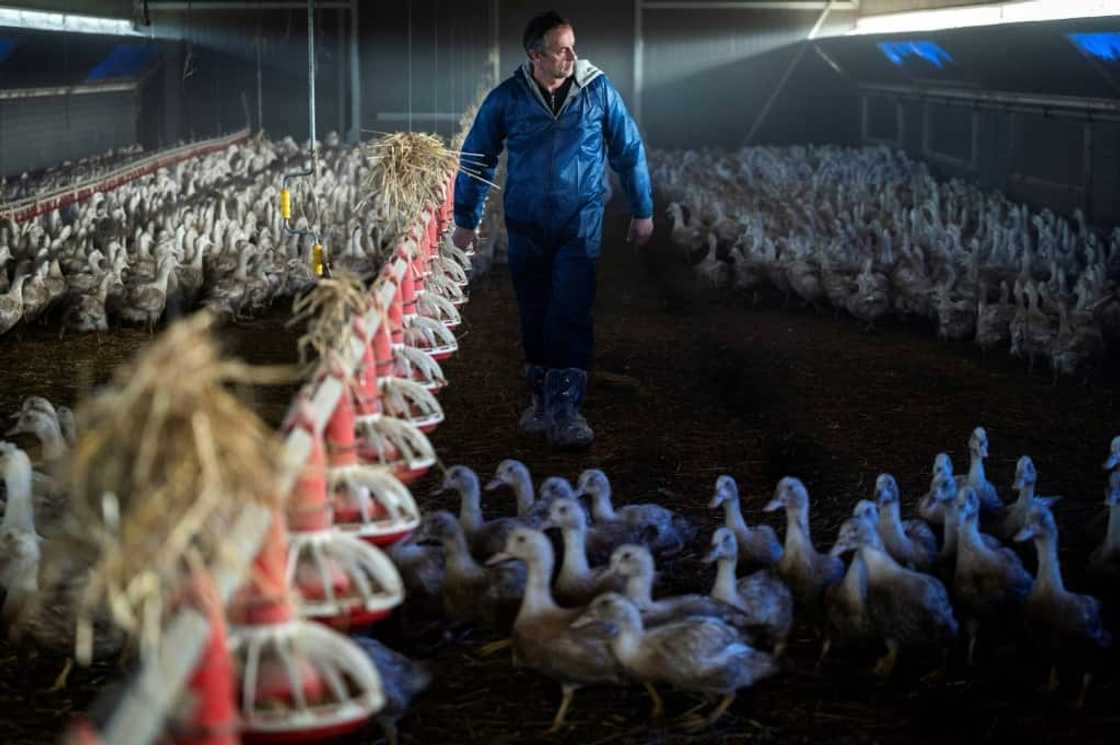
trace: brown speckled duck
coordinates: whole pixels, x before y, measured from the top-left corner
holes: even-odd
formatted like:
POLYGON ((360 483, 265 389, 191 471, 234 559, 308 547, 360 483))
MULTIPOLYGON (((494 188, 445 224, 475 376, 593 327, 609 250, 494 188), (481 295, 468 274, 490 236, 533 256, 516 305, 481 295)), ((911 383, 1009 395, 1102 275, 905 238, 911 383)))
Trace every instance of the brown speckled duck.
POLYGON ((717 563, 717 575, 710 592, 712 597, 738 608, 747 614, 755 637, 772 650, 775 656, 779 657, 783 654, 794 621, 794 599, 790 590, 772 569, 759 570, 741 579, 736 578, 737 544, 735 535, 729 528, 721 527, 714 532, 710 544, 710 551, 704 559, 705 563, 717 563))
POLYGON ((905 566, 920 571, 929 571, 935 563, 938 556, 939 550, 935 535, 929 525, 921 519, 902 520, 900 514, 900 500, 897 482, 891 473, 883 473, 877 477, 875 487, 875 499, 879 514, 878 530, 884 546, 894 559, 905 566))
POLYGON ((844 573, 844 565, 840 559, 817 551, 812 542, 809 525, 809 495, 803 483, 795 477, 784 477, 778 483, 773 498, 764 509, 770 512, 785 508, 787 523, 783 555, 776 567, 779 575, 792 591, 797 602, 798 612, 813 623, 819 623, 823 620, 821 602, 824 591, 830 585, 840 580, 844 573))
POLYGON ((630 600, 616 593, 607 593, 597 598, 573 625, 577 628, 598 627, 603 629, 610 641, 610 649, 628 676, 643 684, 654 700, 653 718, 657 718, 664 711, 660 698, 653 687, 654 683, 667 683, 677 688, 723 698, 707 717, 696 717, 688 721, 689 729, 697 730, 709 726, 723 715, 734 700, 738 691, 776 673, 779 666, 773 656, 750 647, 734 628, 714 618, 690 618, 648 629, 644 627, 639 610, 630 600))
POLYGON ((722 507, 724 514, 724 526, 732 530, 736 536, 740 567, 747 568, 758 565, 765 566, 772 566, 780 560, 782 555, 782 547, 773 528, 767 525, 748 526, 742 515, 739 489, 734 477, 725 474, 717 477, 715 491, 709 506, 713 510, 722 507))
POLYGON ((608 566, 604 565, 593 570, 589 565, 586 551, 587 517, 583 508, 576 500, 569 498, 559 498, 552 502, 548 521, 541 527, 545 529, 553 527, 559 528, 562 534, 564 550, 560 571, 553 584, 554 595, 560 604, 569 607, 582 607, 602 592, 621 589, 624 583, 622 579, 611 574, 608 566))
POLYGON ((561 683, 563 694, 561 704, 554 718, 550 732, 557 731, 563 726, 566 714, 576 690, 583 686, 622 683, 622 671, 604 639, 599 635, 570 627, 584 610, 560 608, 554 601, 549 587, 554 561, 552 546, 542 532, 526 528, 517 528, 508 536, 504 552, 490 558, 488 565, 516 558, 526 563, 528 573, 526 589, 513 629, 513 642, 518 661, 561 683))
POLYGON ((695 538, 696 530, 685 518, 656 503, 630 504, 614 509, 612 502, 612 488, 606 475, 601 469, 588 469, 581 473, 577 483, 577 496, 588 495, 591 502, 591 513, 596 525, 614 522, 619 522, 648 536, 646 544, 652 552, 660 556, 676 555, 695 538))
POLYGON ((1112 646, 1112 635, 1102 626, 1100 602, 1095 597, 1070 592, 1065 589, 1058 554, 1058 530, 1052 514, 1048 508, 1036 506, 1030 512, 1025 526, 1015 537, 1015 541, 1033 540, 1038 556, 1038 571, 1036 580, 1026 601, 1025 614, 1028 630, 1043 653, 1051 662, 1049 690, 1054 691, 1058 684, 1058 663, 1074 664, 1084 671, 1077 706, 1083 706, 1092 678, 1092 670, 1099 661, 1101 651, 1112 646))

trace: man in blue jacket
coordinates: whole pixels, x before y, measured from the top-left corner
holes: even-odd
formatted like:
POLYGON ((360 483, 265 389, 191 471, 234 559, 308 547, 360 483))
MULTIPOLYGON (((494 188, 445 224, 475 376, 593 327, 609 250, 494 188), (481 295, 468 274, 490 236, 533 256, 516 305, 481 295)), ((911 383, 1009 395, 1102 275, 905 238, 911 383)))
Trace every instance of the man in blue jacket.
MULTIPOLYGON (((522 38, 529 60, 487 96, 463 145, 462 166, 491 181, 504 143, 509 151, 504 203, 509 243, 509 263, 519 310, 526 376, 532 401, 518 423, 522 433, 545 434, 555 447, 577 448, 590 446, 594 434, 581 413, 592 352, 592 313, 602 229, 605 160, 618 173, 631 210, 628 240, 642 246, 653 233, 651 188, 641 136, 620 95, 603 73, 587 61, 576 59, 573 26, 552 10, 531 19, 522 38)), ((488 188, 485 183, 461 172, 456 181, 453 243, 464 249, 475 239, 488 188)))

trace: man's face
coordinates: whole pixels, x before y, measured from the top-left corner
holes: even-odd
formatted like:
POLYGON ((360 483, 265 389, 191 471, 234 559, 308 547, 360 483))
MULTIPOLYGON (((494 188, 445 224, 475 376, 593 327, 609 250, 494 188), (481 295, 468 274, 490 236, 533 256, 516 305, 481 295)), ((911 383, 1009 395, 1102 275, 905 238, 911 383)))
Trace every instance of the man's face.
POLYGON ((549 31, 544 38, 544 49, 531 55, 536 74, 543 79, 562 80, 572 75, 576 58, 576 54, 574 49, 575 41, 573 29, 568 26, 559 26, 549 31))

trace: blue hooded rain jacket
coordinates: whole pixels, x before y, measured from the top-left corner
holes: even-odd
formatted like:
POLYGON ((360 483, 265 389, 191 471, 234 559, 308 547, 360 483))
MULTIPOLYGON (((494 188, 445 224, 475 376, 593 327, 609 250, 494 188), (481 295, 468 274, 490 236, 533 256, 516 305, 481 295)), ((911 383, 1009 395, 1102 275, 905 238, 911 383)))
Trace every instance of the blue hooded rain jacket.
MULTIPOLYGON (((618 173, 633 217, 651 218, 653 205, 644 147, 637 127, 618 92, 599 69, 583 59, 576 61, 573 84, 559 113, 554 116, 532 78, 531 65, 526 63, 487 96, 463 145, 465 154, 461 164, 492 181, 504 140, 509 151, 504 203, 511 253, 517 250, 516 234, 532 236, 535 243, 552 244, 582 242, 587 256, 595 259, 599 253, 604 191, 603 182, 605 161, 618 173)), ((454 215, 457 226, 474 230, 480 222, 488 185, 461 172, 456 181, 454 215)))

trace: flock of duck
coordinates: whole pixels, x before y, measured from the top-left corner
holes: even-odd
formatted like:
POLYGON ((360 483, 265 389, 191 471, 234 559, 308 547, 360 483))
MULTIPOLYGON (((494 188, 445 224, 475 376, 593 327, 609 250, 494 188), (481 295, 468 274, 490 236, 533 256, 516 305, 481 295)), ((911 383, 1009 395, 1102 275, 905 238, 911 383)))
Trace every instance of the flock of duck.
MULTIPOLYGON (((738 691, 779 672, 795 618, 813 628, 822 640, 818 668, 834 647, 881 651, 872 672, 890 677, 901 654, 934 651, 943 662, 927 677, 942 677, 958 641, 970 667, 981 649, 994 653, 1002 642, 1030 644, 1051 667, 1049 688, 1057 687, 1059 667, 1081 675, 1077 704, 1083 703, 1102 651, 1113 644, 1098 599, 1066 590, 1058 557, 1058 533, 1052 510, 1057 499, 1036 495, 1037 473, 1029 455, 1019 458, 1013 488, 1018 498, 1006 504, 984 471, 989 444, 983 427, 975 429, 969 441, 970 467, 957 475, 947 453, 935 457, 929 491, 917 501, 915 518, 903 519, 900 490, 892 474, 879 474, 871 498, 857 502, 829 550, 818 550, 809 532, 809 491, 797 477, 781 478, 765 510, 786 513, 784 540, 770 526, 745 523, 736 479, 720 475, 708 506, 722 513, 723 523, 710 537, 703 560, 719 567, 707 594, 661 595, 655 592, 658 561, 670 560, 695 547, 696 526, 658 503, 613 506, 610 482, 602 470, 584 470, 574 487, 565 477, 548 476, 535 491, 528 467, 515 460, 502 461, 486 490, 512 489, 518 514, 484 520, 481 509, 482 484, 474 471, 460 464, 447 470, 441 489, 459 494, 459 515, 441 511, 429 514, 416 534, 390 550, 406 586, 407 614, 436 614, 456 625, 479 625, 512 639, 514 661, 559 682, 564 693, 552 729, 562 726, 576 690, 584 686, 642 684, 653 701, 652 716, 664 715, 658 684, 695 692, 718 702, 704 717, 693 713, 683 719, 685 728, 704 728, 726 712, 738 691), (1016 548, 1003 542, 1034 546, 1038 569, 1033 576, 1016 548)), ((1089 571, 1113 594, 1120 576, 1120 439, 1116 437, 1106 460, 1109 522, 1105 539, 1091 555, 1089 571)))
MULTIPOLYGON (((986 475, 987 433, 978 427, 969 440, 970 463, 967 473, 957 475, 947 453, 935 456, 928 492, 917 500, 915 517, 904 520, 898 484, 891 474, 878 475, 871 498, 857 502, 829 550, 819 550, 809 531, 810 492, 797 477, 781 478, 765 511, 786 513, 784 539, 769 526, 746 524, 739 487, 732 475, 719 475, 707 506, 723 519, 701 550, 718 571, 707 593, 665 594, 657 591, 658 566, 699 548, 697 526, 684 516, 656 503, 616 505, 608 476, 599 469, 584 470, 574 486, 564 477, 550 475, 536 489, 528 467, 516 460, 502 461, 485 490, 511 489, 518 507, 515 516, 484 519, 479 475, 462 464, 446 469, 440 490, 458 494, 459 512, 432 511, 413 535, 388 550, 405 584, 407 622, 434 617, 458 627, 479 626, 511 639, 514 661, 559 682, 564 693, 552 727, 562 727, 576 690, 584 686, 639 684, 650 694, 655 719, 665 715, 658 685, 699 693, 715 704, 705 716, 691 712, 679 721, 687 730, 705 728, 725 713, 739 691, 780 672, 795 619, 813 628, 822 640, 818 668, 836 646, 881 653, 872 672, 890 677, 901 654, 935 651, 943 662, 931 675, 942 675, 958 642, 970 666, 981 648, 994 653, 1001 642, 1028 643, 1051 665, 1049 688, 1057 687, 1059 667, 1082 675, 1077 703, 1083 703, 1102 651, 1113 644, 1098 599, 1066 590, 1060 565, 1054 498, 1037 495, 1038 474, 1029 455, 1019 458, 1012 487, 1018 498, 1006 504, 986 475), (1033 577, 1018 550, 1000 541, 1034 544, 1038 568, 1033 577)), ((66 585, 46 603, 38 602, 40 545, 64 510, 65 499, 19 446, 3 441, 0 456, 6 502, 0 536, 0 583, 6 592, 1 614, 8 637, 20 648, 67 658, 74 643, 73 604, 82 587, 66 585)), ((75 437, 72 413, 38 396, 26 399, 6 435, 33 434, 46 461, 61 456, 75 437)), ((1089 572, 1113 600, 1120 575, 1120 437, 1115 437, 1106 460, 1109 519, 1105 539, 1090 555, 1089 572)), ((399 716, 432 679, 431 670, 368 640, 372 656, 393 654, 378 666, 399 716)), ((121 651, 124 637, 106 626, 97 628, 94 656, 103 659, 121 651)), ((511 644, 507 640, 483 647, 486 654, 511 644)))
POLYGON ((288 138, 274 143, 262 137, 142 177, 111 192, 95 194, 90 200, 17 224, 0 213, 0 335, 23 323, 59 318, 62 332, 106 331, 114 320, 153 328, 167 312, 181 314, 203 305, 226 317, 248 316, 269 306, 278 297, 296 295, 313 285, 310 256, 315 235, 329 248, 332 264, 367 276, 378 271, 389 253, 382 240, 384 219, 375 209, 358 208, 368 167, 360 148, 342 148, 333 134, 323 143, 320 178, 295 182, 293 231, 287 229, 277 205, 281 176, 302 166, 310 151, 288 138))
POLYGON ((937 182, 923 163, 886 148, 753 147, 730 153, 711 151, 652 152, 651 175, 661 197, 667 201, 673 242, 688 254, 696 272, 714 285, 754 293, 764 283, 817 308, 829 304, 870 325, 889 315, 930 320, 944 339, 972 340, 984 350, 1006 345, 1015 356, 1049 361, 1055 374, 1079 374, 1120 338, 1120 227, 1102 236, 1075 210, 1073 223, 1047 209, 1035 213, 1003 196, 957 180, 937 182))
POLYGON ((84 157, 73 161, 64 161, 60 164, 37 173, 22 172, 17 178, 0 177, 0 202, 15 202, 41 194, 73 186, 86 181, 99 178, 144 156, 143 148, 139 143, 112 149, 103 153, 84 157))

